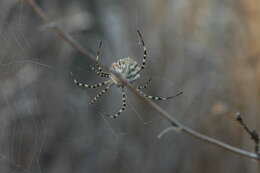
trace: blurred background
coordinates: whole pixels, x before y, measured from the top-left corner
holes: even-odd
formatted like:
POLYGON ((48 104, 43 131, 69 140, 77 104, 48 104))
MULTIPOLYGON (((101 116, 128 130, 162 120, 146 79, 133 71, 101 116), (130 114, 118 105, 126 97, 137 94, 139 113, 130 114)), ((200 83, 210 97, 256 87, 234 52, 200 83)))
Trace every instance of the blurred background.
POLYGON ((24 173, 81 173, 128 172, 135 173, 158 172, 169 173, 174 172, 183 173, 192 172, 231 173, 259 172, 259 163, 212 146, 180 133, 172 131, 158 140, 157 135, 170 124, 159 117, 157 112, 127 91, 127 110, 116 120, 108 119, 104 114, 114 114, 122 104, 120 90, 115 87, 94 105, 89 105, 88 101, 98 93, 101 89, 83 89, 74 85, 69 73, 73 72, 77 79, 89 83, 96 83, 104 80, 96 75, 90 68, 93 64, 50 30, 49 26, 58 26, 70 34, 84 47, 91 50, 94 56, 99 42, 103 39, 102 56, 101 62, 108 66, 118 59, 129 56, 141 63, 143 53, 136 30, 141 29, 148 51, 148 60, 147 67, 142 73, 142 77, 134 86, 144 83, 151 77, 153 81, 145 93, 160 96, 170 96, 183 89, 184 94, 172 100, 158 102, 158 104, 186 125, 200 132, 235 146, 252 151, 254 146, 248 135, 235 120, 234 115, 239 110, 250 127, 260 131, 259 103, 260 93, 260 64, 259 60, 260 36, 260 3, 256 0, 133 0, 43 0, 36 1, 48 15, 51 21, 48 25, 43 25, 42 21, 25 2, 14 0, 0 0, 0 168, 1 172, 24 173))

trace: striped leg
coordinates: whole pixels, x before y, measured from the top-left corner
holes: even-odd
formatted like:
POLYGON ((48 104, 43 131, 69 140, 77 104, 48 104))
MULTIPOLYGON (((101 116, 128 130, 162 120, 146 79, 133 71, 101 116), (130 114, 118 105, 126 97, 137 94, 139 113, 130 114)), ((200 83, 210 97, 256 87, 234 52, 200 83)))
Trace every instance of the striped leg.
POLYGON ((99 63, 100 51, 102 45, 102 41, 100 41, 96 57, 96 61, 97 61, 95 65, 95 67, 90 68, 95 71, 97 75, 99 75, 101 77, 109 78, 110 74, 109 76, 109 73, 107 73, 103 72, 102 68, 99 63))
POLYGON ((146 63, 147 51, 143 38, 141 33, 138 29, 137 32, 138 34, 143 47, 144 54, 143 55, 143 59, 141 67, 141 70, 145 68, 146 63))
POLYGON ((113 115, 106 115, 109 117, 113 119, 117 118, 126 108, 126 94, 124 88, 122 88, 122 105, 119 111, 113 115))
POLYGON ((111 88, 112 84, 113 83, 110 84, 107 86, 94 97, 89 103, 89 104, 93 104, 104 94, 111 88))
POLYGON ((161 97, 155 96, 147 95, 141 91, 142 90, 137 89, 140 94, 147 98, 154 100, 166 100, 171 99, 180 95, 184 92, 181 91, 176 94, 176 95, 168 97, 161 97))
POLYGON ((141 85, 137 87, 139 90, 142 89, 146 89, 150 83, 151 82, 151 78, 143 85, 141 85))
POLYGON ((95 88, 103 86, 108 84, 111 83, 111 80, 109 80, 95 84, 89 84, 83 83, 79 81, 73 77, 73 73, 71 71, 71 75, 73 78, 74 83, 80 87, 91 88, 95 88))
POLYGON ((99 68, 100 66, 101 65, 97 64, 96 65, 91 67, 91 71, 92 69, 97 75, 101 77, 108 78, 110 77, 110 74, 108 73, 103 72, 101 67, 101 72, 99 68))

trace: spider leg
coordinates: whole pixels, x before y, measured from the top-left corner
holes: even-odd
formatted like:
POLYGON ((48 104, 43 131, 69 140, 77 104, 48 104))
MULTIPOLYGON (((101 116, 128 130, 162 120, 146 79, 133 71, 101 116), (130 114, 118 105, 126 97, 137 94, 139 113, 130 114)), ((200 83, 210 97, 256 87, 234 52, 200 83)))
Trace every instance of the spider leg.
POLYGON ((102 68, 99 63, 100 51, 102 45, 102 41, 100 41, 99 46, 97 52, 96 58, 96 62, 95 67, 90 68, 97 73, 96 74, 100 76, 101 77, 109 78, 110 74, 108 73, 103 72, 102 68))
POLYGON ((180 95, 184 93, 181 91, 174 95, 169 97, 161 97, 155 96, 147 95, 139 89, 137 89, 138 92, 145 97, 149 99, 156 100, 166 100, 171 99, 180 95))
POLYGON ((100 66, 96 64, 95 66, 91 66, 91 70, 93 70, 97 75, 101 77, 108 78, 110 77, 110 74, 108 73, 103 72, 102 70, 100 71, 97 66, 100 66))
POLYGON ((103 86, 108 84, 112 82, 111 79, 110 79, 106 81, 94 84, 87 84, 79 81, 73 77, 73 73, 71 71, 71 75, 73 78, 74 83, 80 87, 91 88, 95 88, 103 86))
POLYGON ((113 84, 112 83, 107 86, 96 95, 89 103, 90 104, 94 104, 97 100, 98 102, 98 99, 110 89, 113 84))
POLYGON ((140 31, 138 29, 137 31, 138 35, 142 44, 144 53, 143 54, 143 58, 142 62, 141 69, 140 71, 144 69, 146 64, 147 50, 144 42, 143 37, 140 31))
POLYGON ((126 94, 124 88, 122 88, 122 105, 118 112, 113 115, 106 115, 109 117, 113 119, 117 118, 126 108, 126 94))
POLYGON ((146 89, 150 83, 151 81, 151 77, 144 85, 140 85, 136 88, 140 90, 141 89, 146 89))

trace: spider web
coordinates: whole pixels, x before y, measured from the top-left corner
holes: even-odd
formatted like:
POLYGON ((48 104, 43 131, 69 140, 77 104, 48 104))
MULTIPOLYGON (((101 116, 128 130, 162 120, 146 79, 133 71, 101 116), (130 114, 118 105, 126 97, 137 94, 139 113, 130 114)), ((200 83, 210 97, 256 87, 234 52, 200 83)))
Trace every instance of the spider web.
POLYGON ((37 86, 35 82, 41 73, 47 70, 52 70, 52 67, 46 64, 41 63, 39 59, 33 57, 31 53, 32 44, 24 32, 27 21, 26 14, 26 9, 23 3, 17 3, 13 1, 1 1, 1 26, 0 34, 1 46, 0 62, 1 80, 0 94, 1 116, 0 127, 1 131, 0 144, 0 168, 1 172, 10 172, 14 173, 19 172, 42 172, 40 164, 40 156, 46 140, 46 137, 43 130, 46 125, 44 118, 40 117, 39 109, 40 105, 37 94, 37 86))

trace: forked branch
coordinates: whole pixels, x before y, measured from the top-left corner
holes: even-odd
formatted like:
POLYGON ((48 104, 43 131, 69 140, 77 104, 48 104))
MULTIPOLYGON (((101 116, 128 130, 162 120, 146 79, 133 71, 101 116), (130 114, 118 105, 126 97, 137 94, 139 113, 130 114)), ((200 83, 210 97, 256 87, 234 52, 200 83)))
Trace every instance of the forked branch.
MULTIPOLYGON (((112 72, 118 79, 119 80, 121 80, 124 85, 129 89, 145 103, 149 105, 158 112, 160 116, 161 116, 165 119, 170 122, 171 125, 178 129, 179 129, 179 131, 189 135, 198 139, 204 142, 206 142, 226 150, 239 155, 253 159, 258 160, 260 160, 260 156, 258 154, 247 151, 230 145, 220 141, 208 136, 202 134, 189 128, 182 124, 171 115, 155 103, 149 99, 143 96, 129 83, 122 78, 119 74, 115 74, 116 73, 112 72)), ((68 43, 74 48, 87 57, 94 63, 96 62, 94 56, 89 52, 91 51, 87 51, 74 40, 70 35, 66 33, 56 26, 52 28, 54 32, 56 32, 60 37, 62 39, 68 43)), ((36 4, 34 0, 22 0, 24 1, 29 5, 30 5, 37 15, 43 20, 45 24, 48 24, 49 20, 47 16, 41 8, 36 4)), ((102 68, 104 68, 104 70, 109 70, 109 68, 105 66, 102 65, 102 68)))
POLYGON ((255 153, 258 155, 260 155, 259 150, 259 143, 260 141, 258 133, 257 134, 256 130, 250 130, 250 129, 244 121, 242 117, 240 112, 237 112, 236 115, 236 119, 244 129, 249 135, 254 142, 255 144, 255 153))

